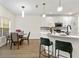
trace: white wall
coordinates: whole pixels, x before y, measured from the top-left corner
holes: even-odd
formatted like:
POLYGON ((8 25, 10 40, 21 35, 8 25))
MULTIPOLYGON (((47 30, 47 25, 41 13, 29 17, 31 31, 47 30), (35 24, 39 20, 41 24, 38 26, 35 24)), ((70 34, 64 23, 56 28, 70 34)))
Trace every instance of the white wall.
POLYGON ((15 18, 14 14, 9 11, 8 9, 1 5, 0 6, 0 19, 1 21, 1 17, 7 17, 11 22, 11 29, 9 30, 14 31, 15 29, 15 18))
POLYGON ((78 17, 78 34, 79 32, 79 14, 77 15, 78 17))
POLYGON ((24 19, 18 16, 16 16, 12 13, 9 11, 11 10, 9 10, 5 7, 1 5, 0 6, 0 17, 5 17, 9 18, 9 19, 11 22, 11 27, 10 31, 13 32, 18 28, 22 29, 22 31, 23 29, 25 33, 28 33, 30 30, 31 34, 31 37, 29 38, 34 39, 39 39, 40 37, 40 26, 41 16, 36 16, 30 15, 26 15, 24 19))
POLYGON ((40 23, 41 17, 39 16, 35 16, 27 15, 23 18, 19 16, 16 17, 16 30, 17 28, 23 30, 24 30, 25 33, 31 32, 30 40, 31 39, 39 39, 40 37, 40 23))

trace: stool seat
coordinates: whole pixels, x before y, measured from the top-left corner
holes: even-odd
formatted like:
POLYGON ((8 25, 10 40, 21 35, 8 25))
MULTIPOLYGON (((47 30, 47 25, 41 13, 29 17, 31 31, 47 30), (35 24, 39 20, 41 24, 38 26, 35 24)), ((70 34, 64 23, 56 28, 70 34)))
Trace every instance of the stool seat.
POLYGON ((72 58, 72 50, 73 52, 72 44, 70 42, 66 42, 57 40, 55 42, 55 58, 56 56, 56 50, 58 50, 58 58, 59 56, 59 50, 66 52, 68 52, 70 54, 70 58, 72 58))

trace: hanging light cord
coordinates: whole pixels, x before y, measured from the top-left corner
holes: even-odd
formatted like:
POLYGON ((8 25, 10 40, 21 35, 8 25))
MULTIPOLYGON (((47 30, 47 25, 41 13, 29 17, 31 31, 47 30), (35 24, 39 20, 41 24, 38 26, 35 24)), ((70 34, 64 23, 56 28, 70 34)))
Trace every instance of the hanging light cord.
POLYGON ((44 15, 45 13, 45 7, 46 3, 43 3, 44 15))
POLYGON ((59 0, 59 6, 61 6, 61 0, 59 0))
POLYGON ((59 0, 59 5, 57 9, 58 12, 60 12, 64 9, 63 8, 61 4, 61 0, 59 0))

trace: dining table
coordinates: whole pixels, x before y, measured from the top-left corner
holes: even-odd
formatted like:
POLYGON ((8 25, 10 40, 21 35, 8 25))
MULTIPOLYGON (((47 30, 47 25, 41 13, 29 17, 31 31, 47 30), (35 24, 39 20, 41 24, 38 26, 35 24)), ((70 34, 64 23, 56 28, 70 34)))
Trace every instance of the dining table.
POLYGON ((18 34, 20 42, 20 46, 21 44, 22 46, 23 40, 22 38, 25 36, 23 35, 28 35, 21 32, 18 33, 18 34))

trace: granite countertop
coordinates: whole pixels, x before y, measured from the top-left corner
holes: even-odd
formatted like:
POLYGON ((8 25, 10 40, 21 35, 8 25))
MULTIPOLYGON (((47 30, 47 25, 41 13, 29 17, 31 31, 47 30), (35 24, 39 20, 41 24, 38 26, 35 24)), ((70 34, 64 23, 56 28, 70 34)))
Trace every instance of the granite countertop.
POLYGON ((68 38, 74 38, 79 39, 79 35, 72 35, 60 34, 48 34, 50 33, 46 34, 49 36, 56 37, 68 38))
POLYGON ((79 39, 79 34, 75 34, 77 35, 73 34, 67 35, 64 33, 54 33, 56 34, 52 33, 52 34, 49 32, 40 32, 40 34, 46 35, 51 37, 55 37, 68 38, 74 38, 79 39))

